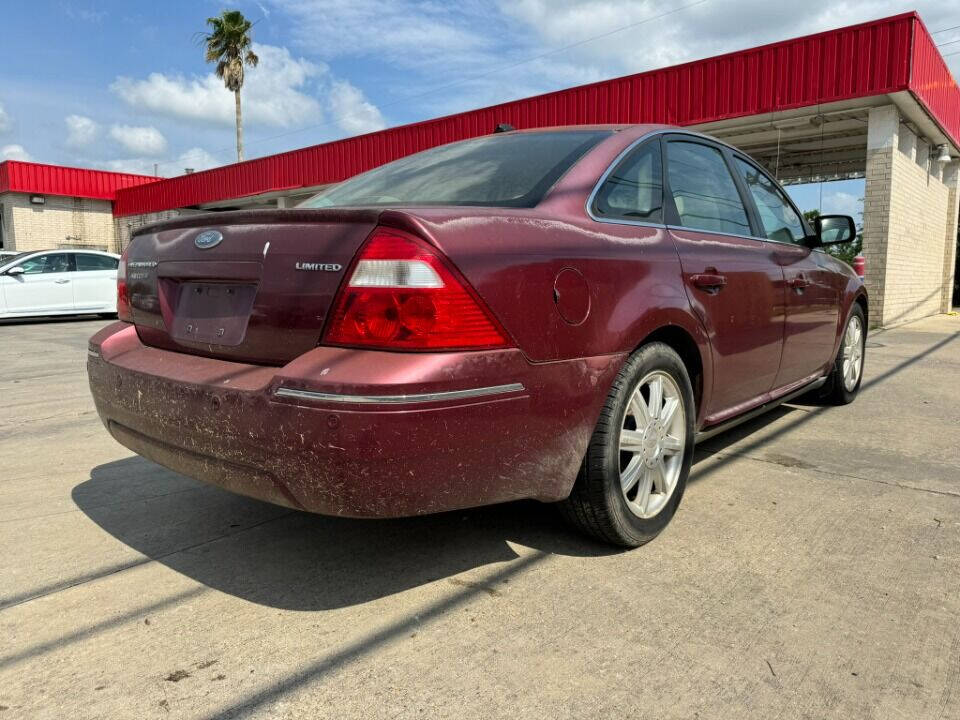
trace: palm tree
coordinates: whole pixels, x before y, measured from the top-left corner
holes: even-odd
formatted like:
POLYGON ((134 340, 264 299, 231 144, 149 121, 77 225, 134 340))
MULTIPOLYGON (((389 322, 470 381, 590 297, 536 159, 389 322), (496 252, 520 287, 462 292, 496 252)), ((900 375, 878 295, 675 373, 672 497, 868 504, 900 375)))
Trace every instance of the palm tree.
POLYGON ((240 11, 223 11, 219 17, 208 18, 206 22, 211 27, 211 31, 203 35, 206 46, 205 61, 216 64, 216 76, 223 80, 227 89, 233 92, 235 97, 237 157, 238 162, 243 160, 241 90, 244 80, 244 65, 255 67, 260 59, 250 48, 252 42, 249 32, 253 26, 240 11))

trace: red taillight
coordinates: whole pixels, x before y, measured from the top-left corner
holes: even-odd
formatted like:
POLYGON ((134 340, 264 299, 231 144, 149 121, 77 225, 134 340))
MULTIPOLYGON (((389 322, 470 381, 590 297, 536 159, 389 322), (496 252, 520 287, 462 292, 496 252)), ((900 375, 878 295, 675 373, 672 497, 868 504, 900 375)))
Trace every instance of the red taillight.
POLYGON ((507 344, 506 334, 458 272, 444 261, 438 251, 410 235, 393 229, 378 228, 366 242, 351 268, 334 304, 324 339, 325 344, 416 350, 443 350, 503 347, 507 344))
POLYGON ((133 318, 126 278, 126 271, 128 252, 129 247, 122 252, 117 271, 117 309, 118 319, 127 322, 133 322, 133 318))

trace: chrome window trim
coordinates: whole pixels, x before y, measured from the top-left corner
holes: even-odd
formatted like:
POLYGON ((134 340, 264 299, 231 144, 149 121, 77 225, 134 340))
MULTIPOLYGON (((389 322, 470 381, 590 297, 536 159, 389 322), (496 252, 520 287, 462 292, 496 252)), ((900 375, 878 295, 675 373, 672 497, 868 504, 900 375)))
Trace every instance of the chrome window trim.
POLYGON ((769 238, 707 230, 703 230, 668 224, 664 222, 657 223, 598 217, 592 211, 593 203, 600 188, 612 172, 627 155, 640 144, 655 136, 667 134, 682 135, 707 140, 727 148, 737 155, 744 156, 769 177, 769 173, 762 169, 741 150, 721 140, 706 134, 679 128, 658 128, 647 133, 636 139, 617 155, 597 181, 586 201, 585 210, 588 217, 599 223, 628 225, 706 233, 716 235, 746 239, 785 245, 789 247, 806 248, 812 251, 825 252, 821 247, 812 248, 802 243, 790 243, 769 238))
POLYGON ((622 151, 617 156, 608 166, 594 186, 586 201, 585 208, 586 214, 595 221, 601 223, 660 228, 667 228, 664 222, 637 221, 620 218, 607 218, 597 216, 593 211, 593 207, 596 196, 603 184, 621 162, 639 145, 664 131, 659 129, 649 132, 634 140, 622 151))
POLYGON ((761 237, 742 235, 718 231, 689 228, 684 226, 670 225, 662 226, 668 230, 700 233, 751 240, 758 242, 778 244, 793 248, 804 249, 814 252, 818 252, 825 253, 822 247, 812 248, 801 243, 793 243, 761 237))
MULTIPOLYGON (((746 153, 731 147, 734 158, 754 167, 769 180, 773 182, 775 186, 782 194, 786 200, 788 205, 796 214, 805 228, 807 221, 786 190, 780 185, 779 181, 763 168, 759 163, 755 161, 746 153)), ((800 242, 789 242, 776 240, 768 237, 764 240, 781 244, 802 247, 810 247, 800 242)), ((753 201, 756 206, 756 200, 754 197, 753 201)), ((818 248, 808 248, 814 250, 818 248)), ((762 218, 760 221, 762 226, 762 218)))
POLYGON ((727 237, 732 237, 740 239, 747 239, 759 242, 775 242, 759 237, 726 232, 694 228, 690 228, 685 226, 671 225, 665 226, 668 230, 689 232, 696 233, 702 233, 727 237))
POLYGON ((721 140, 705 134, 679 128, 664 127, 651 130, 633 141, 612 161, 596 183, 587 199, 585 206, 585 213, 592 219, 597 222, 612 224, 637 225, 664 229, 670 227, 664 222, 656 223, 645 221, 635 221, 620 219, 603 218, 595 215, 592 210, 593 203, 600 188, 612 172, 627 155, 640 144, 654 137, 667 134, 676 135, 683 135, 704 140, 721 145, 734 152, 742 152, 721 140))
POLYGON ((284 397, 336 403, 367 404, 413 404, 466 399, 518 392, 526 390, 521 383, 511 383, 503 385, 483 387, 460 390, 400 395, 353 395, 321 392, 281 387, 274 392, 277 397, 284 397))

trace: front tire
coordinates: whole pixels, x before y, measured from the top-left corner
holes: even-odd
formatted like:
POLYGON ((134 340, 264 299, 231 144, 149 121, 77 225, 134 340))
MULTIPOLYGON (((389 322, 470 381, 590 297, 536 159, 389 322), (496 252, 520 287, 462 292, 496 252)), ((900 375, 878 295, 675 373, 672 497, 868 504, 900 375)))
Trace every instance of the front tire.
POLYGON ((695 411, 691 381, 685 365, 675 351, 663 343, 655 342, 642 347, 629 358, 614 381, 587 450, 585 458, 571 495, 560 503, 562 514, 578 529, 600 540, 625 547, 637 547, 653 539, 664 529, 674 515, 683 495, 693 456, 695 411))
POLYGON ((845 405, 853 401, 858 393, 862 382, 865 356, 866 327, 863 309, 858 303, 854 303, 847 321, 839 350, 828 382, 829 386, 826 396, 830 403, 836 405, 845 405))

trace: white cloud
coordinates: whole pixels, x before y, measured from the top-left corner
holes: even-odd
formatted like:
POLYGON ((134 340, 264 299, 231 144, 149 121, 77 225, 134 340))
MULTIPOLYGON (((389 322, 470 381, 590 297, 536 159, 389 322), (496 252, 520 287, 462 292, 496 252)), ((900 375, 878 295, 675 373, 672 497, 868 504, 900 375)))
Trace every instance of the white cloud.
POLYGON ((823 194, 822 212, 825 214, 837 214, 848 215, 858 219, 861 217, 863 211, 861 199, 857 195, 842 191, 828 191, 823 194))
POLYGON ((167 142, 162 133, 154 127, 138 127, 123 125, 113 125, 110 129, 110 136, 124 147, 127 151, 140 155, 160 155, 164 153, 167 147, 167 142))
POLYGON ((32 157, 25 149, 22 145, 16 144, 10 144, 0 148, 0 161, 7 160, 12 160, 29 162, 34 161, 32 157))
POLYGON ((196 171, 204 170, 223 165, 224 163, 218 160, 211 154, 202 148, 194 147, 186 151, 179 156, 177 165, 182 169, 191 168, 196 171))
MULTIPOLYGON (((322 114, 319 101, 306 92, 313 81, 327 72, 327 68, 301 58, 294 58, 286 48, 255 43, 254 48, 260 60, 258 67, 246 69, 245 82, 242 93, 244 122, 283 128, 317 122, 322 114)), ((200 77, 152 73, 145 79, 140 80, 120 76, 112 84, 110 89, 132 108, 149 113, 191 121, 198 121, 229 126, 234 124, 235 108, 233 95, 213 73, 200 77)))
POLYGON ((88 117, 71 114, 65 118, 65 123, 67 127, 67 134, 66 143, 69 147, 80 148, 90 145, 96 139, 99 129, 98 124, 88 117))
POLYGON ((275 0, 274 4, 278 5, 297 19, 293 34, 302 45, 326 56, 375 56, 378 61, 406 67, 418 67, 439 62, 445 73, 452 70, 451 63, 458 67, 470 56, 478 57, 495 43, 501 33, 504 19, 489 4, 466 0, 450 3, 416 0, 412 2, 398 2, 394 0, 275 0))
POLYGON ((329 89, 328 100, 332 117, 341 129, 352 135, 367 133, 382 129, 387 125, 379 109, 367 100, 362 92, 348 81, 334 81, 329 89))
MULTIPOLYGON (((866 21, 902 12, 904 5, 896 0, 809 0, 801 6, 794 3, 772 3, 767 0, 738 0, 735 4, 708 2, 669 12, 690 3, 663 4, 648 0, 499 0, 501 11, 536 33, 546 47, 561 47, 599 36, 605 36, 564 52, 561 57, 594 63, 609 70, 608 74, 642 71, 866 21)), ((956 24, 948 5, 936 0, 916 0, 911 7, 917 7, 931 30, 956 24)))
POLYGON ((154 175, 154 167, 157 166, 157 175, 167 177, 182 174, 185 168, 191 168, 196 171, 207 169, 225 164, 201 147, 194 147, 183 152, 174 160, 157 163, 154 159, 147 157, 134 157, 117 159, 93 163, 101 168, 114 171, 145 175, 154 175))
POLYGON ((0 133, 4 133, 8 131, 12 128, 12 120, 9 115, 5 110, 2 104, 0 104, 0 133))
MULTIPOLYGON (((801 5, 760 0, 740 0, 691 4, 692 0, 677 0, 668 4, 651 0, 468 0, 448 4, 429 0, 272 0, 295 21, 294 38, 298 46, 322 58, 358 58, 376 64, 379 83, 395 94, 395 102, 419 119, 554 90, 596 80, 630 74, 899 13, 904 9, 900 0, 809 0, 801 5)), ((914 0, 928 27, 933 31, 957 24, 952 4, 937 0, 914 0)), ((947 59, 953 68, 960 69, 959 55, 947 59)), ((938 40, 960 39, 960 34, 936 36, 938 40)))
POLYGON ((82 21, 99 25, 108 14, 106 10, 97 10, 85 8, 74 8, 69 4, 61 3, 61 9, 70 19, 82 21))

